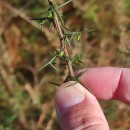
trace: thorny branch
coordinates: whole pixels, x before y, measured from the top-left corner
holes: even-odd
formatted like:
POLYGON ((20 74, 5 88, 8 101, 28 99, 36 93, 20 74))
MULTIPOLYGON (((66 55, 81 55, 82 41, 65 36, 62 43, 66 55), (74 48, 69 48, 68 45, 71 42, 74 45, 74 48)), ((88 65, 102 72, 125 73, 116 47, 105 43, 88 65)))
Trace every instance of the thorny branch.
MULTIPOLYGON (((58 19, 56 15, 54 15, 53 24, 54 27, 58 34, 60 41, 61 46, 61 50, 63 50, 65 55, 68 56, 69 56, 68 50, 66 45, 64 41, 64 37, 60 24, 58 19)), ((69 72, 71 76, 75 76, 74 73, 74 72, 71 61, 68 61, 67 65, 68 67, 69 72)), ((48 0, 50 6, 51 5, 53 4, 52 1, 52 0, 48 0)))

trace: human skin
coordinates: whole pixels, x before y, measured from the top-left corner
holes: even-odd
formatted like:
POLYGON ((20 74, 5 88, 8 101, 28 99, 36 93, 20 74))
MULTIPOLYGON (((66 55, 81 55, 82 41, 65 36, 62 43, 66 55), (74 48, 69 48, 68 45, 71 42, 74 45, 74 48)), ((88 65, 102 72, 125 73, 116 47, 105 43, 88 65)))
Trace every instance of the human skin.
POLYGON ((124 102, 128 104, 130 104, 130 69, 126 68, 103 67, 99 68, 89 68, 86 72, 81 78, 81 82, 91 90, 93 94, 92 94, 79 84, 76 84, 70 87, 66 87, 74 82, 71 81, 61 85, 57 91, 55 97, 55 106, 60 125, 62 130, 109 130, 109 127, 101 108, 98 102, 98 100, 107 100, 116 99, 124 102))

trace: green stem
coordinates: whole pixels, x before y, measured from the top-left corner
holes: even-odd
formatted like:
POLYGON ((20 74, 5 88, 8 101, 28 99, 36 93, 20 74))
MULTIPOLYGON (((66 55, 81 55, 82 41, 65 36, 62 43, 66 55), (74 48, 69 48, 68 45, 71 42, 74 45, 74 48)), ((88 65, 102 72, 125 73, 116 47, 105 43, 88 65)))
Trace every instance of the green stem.
MULTIPOLYGON (((63 50, 65 55, 68 57, 69 57, 69 56, 68 52, 67 47, 64 41, 64 37, 61 25, 60 24, 61 20, 60 23, 57 17, 59 14, 57 15, 58 12, 56 10, 55 14, 56 13, 56 15, 54 15, 54 18, 53 23, 54 27, 56 30, 58 34, 60 40, 61 46, 61 50, 63 50)), ((71 76, 74 76, 75 75, 74 72, 71 61, 68 61, 67 66, 68 64, 68 69, 71 76)), ((52 0, 48 0, 48 1, 50 5, 50 6, 54 7, 53 2, 52 4, 52 0)))

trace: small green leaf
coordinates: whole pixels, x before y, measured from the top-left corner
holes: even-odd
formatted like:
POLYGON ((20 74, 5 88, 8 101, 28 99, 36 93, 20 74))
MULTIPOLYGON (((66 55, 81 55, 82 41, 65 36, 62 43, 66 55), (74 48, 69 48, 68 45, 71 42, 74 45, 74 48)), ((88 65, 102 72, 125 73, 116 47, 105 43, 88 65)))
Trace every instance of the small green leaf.
POLYGON ((53 18, 53 15, 51 11, 49 11, 48 14, 48 18, 53 18))
POLYGON ((73 58, 72 62, 78 63, 81 57, 81 56, 82 55, 78 54, 73 58))
POLYGON ((73 0, 70 0, 66 2, 56 8, 57 10, 63 7, 64 6, 65 6, 71 2, 73 0))
POLYGON ((79 54, 78 54, 74 57, 78 60, 82 59, 81 58, 81 55, 79 54))
POLYGON ((59 71, 58 67, 57 69, 53 64, 49 64, 53 67, 51 68, 55 68, 54 69, 59 71))
POLYGON ((46 20, 42 20, 40 23, 41 26, 42 24, 42 26, 47 22, 48 22, 47 18, 46 20))
POLYGON ((65 41, 71 48, 71 44, 68 38, 66 36, 65 41))
POLYGON ((77 40, 80 41, 81 39, 81 34, 78 34, 77 36, 77 40))
POLYGON ((61 57, 64 55, 64 51, 61 51, 59 54, 60 58, 61 57))
MULTIPOLYGON (((54 56, 51 60, 44 65, 37 70, 40 71, 47 66, 50 65, 54 68, 55 68, 52 64, 52 63, 56 58, 56 56, 54 56)), ((56 69, 57 69, 57 68, 56 67, 56 69)))
POLYGON ((50 64, 49 62, 47 63, 38 69, 38 71, 40 71, 44 68, 50 64))

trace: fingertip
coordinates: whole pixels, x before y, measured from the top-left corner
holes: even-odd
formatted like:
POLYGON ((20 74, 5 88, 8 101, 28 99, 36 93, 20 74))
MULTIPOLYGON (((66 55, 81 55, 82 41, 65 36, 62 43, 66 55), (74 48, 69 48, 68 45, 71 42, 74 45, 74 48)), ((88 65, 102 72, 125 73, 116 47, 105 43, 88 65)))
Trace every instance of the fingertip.
POLYGON ((81 77, 81 80, 85 86, 89 87, 92 92, 93 92, 97 99, 101 99, 108 100, 114 98, 114 95, 117 89, 119 83, 121 72, 121 68, 105 67, 101 67, 99 68, 89 68, 87 72, 81 77))
MULTIPOLYGON (((109 67, 101 67, 99 68, 89 68, 87 72, 81 77, 81 82, 91 90, 98 100, 99 99, 108 100, 112 99, 116 99, 124 102, 130 104, 130 86, 129 88, 130 82, 129 78, 130 76, 130 69, 128 68, 109 67)), ((79 70, 81 71, 77 73, 79 73, 83 70, 79 70)))

